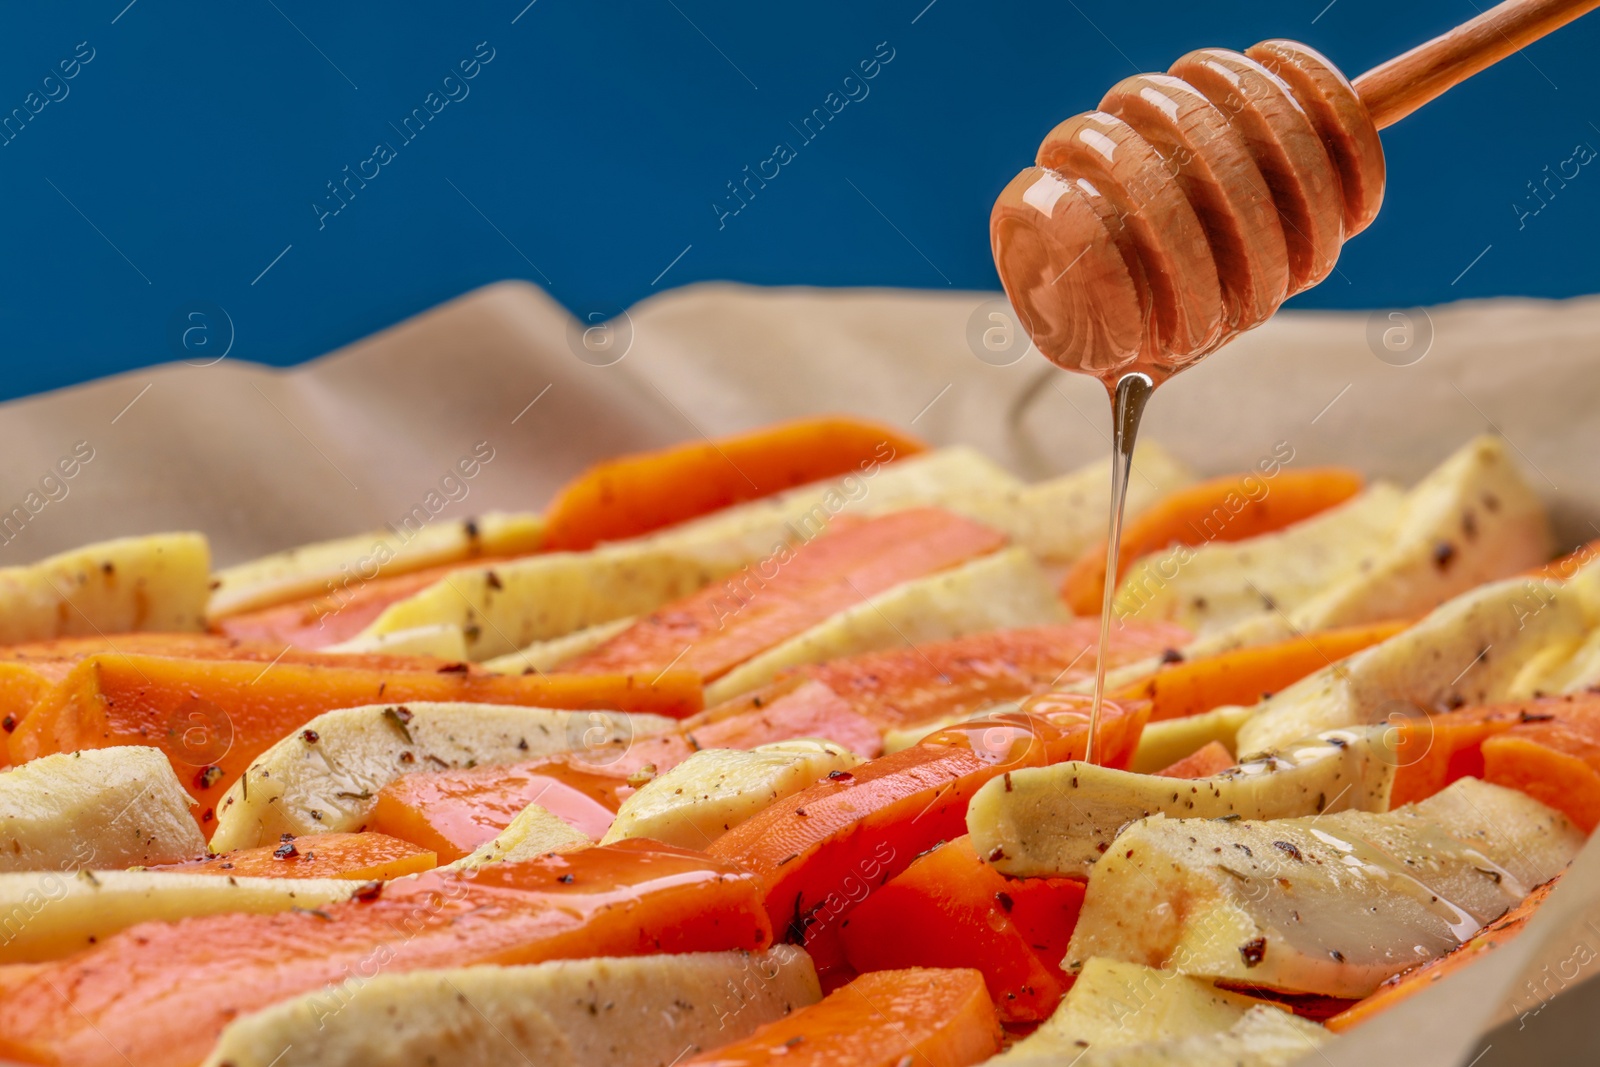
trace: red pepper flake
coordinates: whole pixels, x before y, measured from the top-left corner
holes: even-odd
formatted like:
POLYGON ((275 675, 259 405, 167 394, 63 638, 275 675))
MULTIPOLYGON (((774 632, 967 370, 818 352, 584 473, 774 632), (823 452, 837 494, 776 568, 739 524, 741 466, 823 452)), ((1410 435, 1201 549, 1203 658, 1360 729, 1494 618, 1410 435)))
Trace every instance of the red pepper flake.
POLYGON ((384 887, 382 881, 369 881, 362 884, 355 889, 352 899, 362 903, 371 903, 379 898, 384 887))
POLYGON ((828 773, 827 777, 831 780, 838 781, 848 781, 853 779, 853 775, 849 772, 840 770, 833 770, 828 773))
POLYGON ((0 719, 0 729, 3 729, 6 733, 10 733, 14 732, 17 726, 17 721, 13 715, 8 714, 2 719, 0 719))
POLYGON ((308 744, 315 744, 320 740, 320 736, 317 731, 308 728, 302 731, 301 736, 304 742, 308 744))
POLYGON ((469 665, 464 662, 457 662, 444 665, 437 669, 437 673, 467 673, 469 670, 469 665))
POLYGON ((559 875, 558 881, 564 884, 572 884, 574 881, 574 876, 570 873, 559 875))
POLYGON ((280 844, 274 851, 273 855, 276 860, 287 860, 300 855, 294 843, 294 834, 285 833, 280 836, 280 844))
POLYGON ((995 898, 1005 912, 1010 913, 1014 906, 1014 899, 1008 894, 1002 891, 995 894, 995 898))
POLYGON ((415 757, 413 753, 409 751, 403 751, 399 756, 399 761, 403 764, 411 764, 415 762, 415 757))
POLYGON ((1263 961, 1266 950, 1266 942, 1264 937, 1257 937, 1240 946, 1239 951, 1246 967, 1252 969, 1263 961))
POLYGON ((213 807, 209 807, 204 810, 202 817, 202 823, 209 823, 215 819, 215 811, 213 807))
POLYGON ((198 789, 208 789, 212 787, 219 781, 223 774, 222 769, 216 765, 207 765, 197 772, 193 780, 198 789))

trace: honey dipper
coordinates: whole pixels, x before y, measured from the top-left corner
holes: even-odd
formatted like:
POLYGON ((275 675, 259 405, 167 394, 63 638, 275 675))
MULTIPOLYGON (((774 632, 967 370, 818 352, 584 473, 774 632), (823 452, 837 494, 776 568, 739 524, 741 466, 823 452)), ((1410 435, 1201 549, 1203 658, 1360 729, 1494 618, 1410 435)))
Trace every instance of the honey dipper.
POLYGON ((1381 206, 1386 171, 1378 131, 1506 56, 1599 6, 1600 0, 1506 0, 1500 5, 1350 82, 1317 50, 1290 40, 1265 40, 1241 53, 1212 48, 1189 52, 1163 74, 1139 74, 1115 84, 1096 109, 1067 119, 1045 136, 1034 165, 1017 175, 1000 194, 991 214, 991 244, 1002 284, 1035 346, 1057 366, 1099 378, 1112 394, 1114 432, 1111 501, 1100 645, 1086 758, 1091 761, 1102 700, 1124 501, 1139 421, 1156 385, 1272 315, 1285 299, 1320 282, 1333 269, 1343 242, 1369 225, 1381 206))
POLYGON ((1378 133, 1465 79, 1598 6, 1600 0, 1508 0, 1448 32, 1349 81, 1324 56, 1302 43, 1270 39, 1240 53, 1211 47, 1186 54, 1164 74, 1137 74, 1113 86, 1096 109, 1065 120, 1043 139, 1035 166, 1022 171, 999 195, 990 218, 993 255, 1003 286, 1038 350, 1060 367, 1093 375, 1111 385, 1124 374, 1140 370, 1158 382, 1268 319, 1285 299, 1318 283, 1332 270, 1344 241, 1369 225, 1381 205, 1386 172, 1378 133))

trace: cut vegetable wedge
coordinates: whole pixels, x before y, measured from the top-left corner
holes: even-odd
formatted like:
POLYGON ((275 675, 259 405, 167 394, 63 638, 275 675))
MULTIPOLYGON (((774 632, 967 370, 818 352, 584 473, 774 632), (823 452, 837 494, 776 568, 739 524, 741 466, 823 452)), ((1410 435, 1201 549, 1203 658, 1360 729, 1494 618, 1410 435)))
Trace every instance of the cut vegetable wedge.
POLYGON ((822 480, 874 471, 882 464, 926 450, 925 445, 884 425, 844 416, 822 416, 768 426, 747 433, 621 457, 592 466, 559 490, 546 512, 545 547, 558 551, 585 550, 601 542, 635 537, 737 504, 822 480))
POLYGON ((1157 776, 1184 779, 1201 779, 1222 773, 1235 765, 1234 757, 1220 741, 1211 741, 1192 754, 1156 772, 1157 776))
POLYGON ((972 970, 913 969, 867 973, 836 990, 819 1003, 764 1026, 749 1037, 682 1062, 684 1067, 880 1067, 964 1067, 984 1061, 999 1050, 1002 1034, 980 973, 972 970))
POLYGON ((212 858, 149 868, 153 870, 191 875, 266 878, 373 880, 384 881, 432 869, 436 864, 435 854, 404 841, 377 833, 334 833, 299 839, 287 834, 277 845, 231 851, 212 858))
MULTIPOLYGON (((982 785, 1011 771, 1072 758, 1085 752, 1090 701, 1082 697, 1048 694, 1029 701, 1021 712, 972 721, 934 734, 913 747, 868 762, 771 805, 712 844, 708 853, 753 871, 763 880, 771 924, 789 941, 805 944, 824 970, 841 961, 838 932, 851 909, 885 881, 905 870, 916 856, 937 844, 964 834, 967 803, 982 785)), ((1108 763, 1124 762, 1133 749, 1146 709, 1107 703, 1099 725, 1097 750, 1108 763)))
POLYGON ((1508 729, 1485 738, 1480 749, 1484 780, 1519 790, 1562 812, 1586 833, 1600 825, 1600 694, 1585 694, 1534 701, 1517 708, 1517 721, 1508 729))
MULTIPOLYGON (((1359 472, 1346 468, 1328 467, 1305 470, 1280 470, 1268 479, 1251 472, 1212 479, 1172 492, 1129 522, 1122 536, 1118 579, 1140 558, 1176 544, 1195 546, 1215 541, 1234 542, 1277 531, 1354 497, 1365 483, 1359 472)), ((1062 594, 1073 611, 1084 616, 1099 613, 1105 580, 1106 545, 1103 538, 1076 560, 1063 585, 1062 594)))
POLYGON ((376 975, 488 963, 515 964, 581 956, 764 949, 771 935, 751 876, 698 855, 657 845, 629 843, 455 874, 429 873, 308 912, 268 915, 220 915, 132 927, 67 960, 0 968, 0 997, 6 1005, 6 1025, 0 1029, 0 1055, 31 1062, 71 1063, 83 1067, 190 1067, 201 1062, 228 1021, 295 995, 341 982, 350 991, 376 975))
POLYGON ((1516 906, 1449 953, 1388 980, 1374 993, 1342 1012, 1328 1019, 1325 1026, 1336 1032, 1343 1032, 1391 1008, 1477 960, 1482 956, 1518 936, 1558 882, 1557 877, 1535 888, 1516 906))
POLYGON ((1051 1015, 1069 982, 1058 967, 1069 943, 1083 897, 1084 883, 1066 879, 1006 879, 978 857, 968 837, 959 837, 923 855, 852 911, 842 932, 848 964, 861 973, 911 967, 971 968, 981 972, 1002 1022, 1036 1022, 1051 1015))
POLYGON ((937 509, 922 507, 852 524, 795 549, 783 548, 776 555, 692 596, 662 608, 594 650, 562 665, 568 671, 609 673, 657 671, 677 667, 695 671, 709 681, 837 613, 904 582, 940 571, 997 550, 1004 542, 1003 535, 971 521, 937 509))
POLYGON ((300 665, 184 660, 146 656, 99 655, 83 660, 28 717, 10 738, 11 758, 19 763, 45 754, 131 744, 153 744, 166 753, 191 796, 206 808, 212 807, 250 762, 281 738, 323 712, 383 701, 442 701, 652 711, 681 716, 699 709, 700 690, 696 676, 671 671, 647 678, 558 675, 511 677, 467 672, 399 672, 300 665))

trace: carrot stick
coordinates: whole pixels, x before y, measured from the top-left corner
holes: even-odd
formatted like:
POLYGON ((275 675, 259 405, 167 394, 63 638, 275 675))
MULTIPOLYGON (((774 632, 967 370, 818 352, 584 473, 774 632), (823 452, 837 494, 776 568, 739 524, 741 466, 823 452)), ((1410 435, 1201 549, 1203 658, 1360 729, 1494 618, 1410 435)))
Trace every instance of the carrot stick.
MULTIPOLYGON (((1215 541, 1239 541, 1280 530, 1352 498, 1364 485, 1362 476, 1354 470, 1335 466, 1297 471, 1281 470, 1271 479, 1260 478, 1253 472, 1224 476, 1174 491, 1127 524, 1123 534, 1117 581, 1140 558, 1173 545, 1196 546, 1215 541)), ((1106 546, 1104 538, 1075 561, 1063 585, 1062 596, 1075 613, 1086 615, 1099 613, 1104 590, 1106 546)))
POLYGON ((1484 777, 1484 758, 1482 747, 1487 740, 1516 726, 1529 711, 1526 707, 1516 704, 1467 707, 1441 714, 1408 716, 1393 722, 1395 774, 1389 807, 1393 808, 1427 799, 1462 777, 1484 777))
POLYGON ((1364 1022, 1406 1000, 1518 936, 1559 880, 1560 876, 1533 889, 1522 902, 1447 954, 1387 980, 1376 991, 1340 1013, 1326 1020, 1324 1025, 1336 1032, 1343 1032, 1364 1022))
POLYGON ((695 671, 710 682, 744 661, 889 588, 951 567, 1000 548, 1006 540, 1002 534, 964 518, 933 508, 919 508, 894 513, 831 532, 793 550, 785 548, 768 560, 745 569, 722 585, 715 585, 658 610, 594 650, 563 665, 576 672, 646 672, 676 666, 695 671))
MULTIPOLYGON (((763 879, 771 924, 791 941, 804 944, 823 969, 843 960, 838 931, 853 907, 936 843, 964 835, 967 803, 981 785, 1009 770, 1083 757, 1090 701, 1083 697, 1047 693, 1026 703, 1021 713, 974 721, 933 734, 916 745, 860 765, 852 772, 838 772, 808 789, 774 803, 714 841, 707 852, 752 871, 763 879)), ((1108 765, 1125 766, 1147 716, 1147 706, 1106 704, 1095 745, 1108 765)))
MULTIPOLYGON (((689 720, 691 726, 757 706, 776 714, 793 714, 808 702, 840 700, 885 731, 977 712, 984 708, 1092 676, 1099 633, 1098 619, 1079 619, 1063 624, 984 632, 907 648, 872 652, 799 668, 758 691, 736 697, 689 720), (812 684, 800 686, 796 678, 809 679, 812 684)), ((1140 660, 1188 641, 1190 634, 1171 623, 1129 623, 1112 631, 1108 667, 1140 660)))
POLYGON ((230 1018, 330 985, 330 1009, 336 1009, 349 989, 376 974, 593 956, 764 949, 771 938, 752 876, 694 853, 643 840, 454 873, 434 872, 393 882, 310 912, 217 915, 132 926, 75 955, 51 963, 0 966, 0 1002, 5 1003, 5 1024, 0 1027, 0 1058, 91 1067, 191 1067, 201 1062, 230 1018))
POLYGON ((1517 789, 1561 812, 1587 834, 1600 824, 1600 761, 1593 752, 1593 742, 1587 739, 1577 743, 1545 736, 1519 736, 1516 729, 1483 742, 1484 780, 1517 789))
POLYGON ((296 840, 289 834, 278 845, 239 850, 206 859, 154 867, 150 870, 237 877, 337 878, 361 881, 388 880, 433 869, 437 864, 437 855, 403 840, 378 833, 331 833, 296 840))
POLYGON ((1053 1013, 1070 981, 1060 969, 1084 897, 1084 883, 1060 878, 1008 879, 977 856, 968 837, 961 836, 921 856, 852 911, 841 935, 849 965, 862 973, 910 967, 969 967, 981 971, 1002 1022, 1038 1022, 1053 1013))
POLYGON ((1217 741, 1212 741, 1192 754, 1155 773, 1162 777, 1196 779, 1213 776, 1236 765, 1236 760, 1225 745, 1217 741))
POLYGON ((300 664, 206 661, 112 654, 91 656, 84 660, 33 710, 10 737, 10 754, 15 763, 51 753, 124 745, 155 745, 167 754, 185 787, 203 808, 210 807, 257 756, 286 735, 325 711, 385 702, 456 701, 566 708, 609 708, 683 716, 698 709, 701 698, 697 677, 678 671, 644 677, 584 675, 500 676, 467 671, 388 671, 300 664))
POLYGON ((1252 704, 1311 673, 1399 633, 1410 624, 1402 622, 1388 622, 1322 631, 1265 645, 1241 648, 1196 660, 1167 663, 1155 674, 1123 691, 1122 698, 1152 702, 1151 722, 1188 717, 1225 705, 1252 704))
POLYGON ((999 1051, 1003 1035, 980 974, 972 970, 911 969, 863 974, 819 1002, 759 1028, 752 1036, 684 1061, 684 1067, 963 1067, 987 1060, 999 1051))
POLYGON ((560 490, 546 512, 545 546, 550 550, 585 550, 599 543, 633 537, 801 485, 846 475, 874 474, 879 465, 926 450, 924 444, 883 425, 843 416, 825 416, 777 424, 744 434, 621 457, 592 466, 560 490))

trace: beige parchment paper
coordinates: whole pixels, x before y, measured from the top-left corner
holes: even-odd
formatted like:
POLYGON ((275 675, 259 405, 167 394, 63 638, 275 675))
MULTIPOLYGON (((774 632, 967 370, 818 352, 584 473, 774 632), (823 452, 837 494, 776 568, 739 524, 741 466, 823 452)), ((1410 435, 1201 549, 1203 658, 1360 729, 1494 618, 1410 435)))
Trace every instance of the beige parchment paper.
MULTIPOLYGON (((905 426, 936 444, 969 443, 1030 479, 1108 456, 1108 401, 1098 384, 1053 370, 1019 338, 997 294, 695 286, 652 297, 606 325, 582 327, 536 287, 506 282, 480 290, 299 368, 282 371, 228 359, 207 367, 171 363, 0 406, 0 518, 17 506, 75 449, 94 455, 25 522, 0 527, 0 565, 26 562, 87 541, 165 529, 204 530, 221 565, 303 542, 378 528, 405 515, 484 441, 494 455, 441 517, 460 519, 484 510, 539 508, 564 480, 594 459, 821 411, 851 412, 905 426)), ((1158 391, 1143 430, 1205 474, 1243 468, 1288 443, 1296 466, 1339 462, 1409 483, 1472 435, 1487 430, 1503 434, 1551 506, 1565 544, 1600 537, 1600 297, 1563 301, 1502 300, 1376 313, 1285 313, 1158 391)), ((1600 965, 1600 850, 1592 843, 1520 940, 1361 1029, 1306 1057, 1306 1064, 1434 1066, 1571 1061, 1548 999, 1600 1001, 1600 983, 1580 986, 1600 965)))

